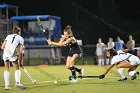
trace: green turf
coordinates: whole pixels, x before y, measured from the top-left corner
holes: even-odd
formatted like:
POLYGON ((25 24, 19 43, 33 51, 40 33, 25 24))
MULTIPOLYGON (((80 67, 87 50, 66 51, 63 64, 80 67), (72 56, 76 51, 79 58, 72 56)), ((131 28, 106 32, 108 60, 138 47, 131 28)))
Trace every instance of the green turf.
MULTIPOLYGON (((21 82, 26 86, 26 90, 21 90, 15 87, 14 84, 14 77, 13 68, 10 68, 11 74, 11 79, 10 77, 11 82, 10 82, 12 86, 10 87, 13 89, 6 91, 4 89, 3 72, 4 68, 2 67, 0 67, 0 93, 139 93, 140 83, 140 77, 139 77, 135 80, 130 80, 130 78, 126 72, 126 76, 127 75, 129 79, 127 81, 123 82, 119 82, 116 80, 120 78, 118 73, 117 72, 116 68, 113 68, 110 72, 106 77, 105 79, 101 79, 101 80, 96 78, 90 79, 78 79, 78 82, 72 84, 68 82, 67 78, 69 77, 70 73, 70 71, 66 69, 67 68, 63 65, 59 66, 60 65, 57 65, 53 66, 43 67, 35 66, 29 67, 27 66, 26 68, 31 74, 34 78, 36 78, 38 83, 34 84, 33 84, 21 68, 22 73, 22 77, 21 82), (59 81, 56 85, 54 82, 55 80, 59 80, 59 81)), ((85 75, 98 75, 105 71, 103 70, 105 70, 106 67, 100 67, 92 65, 78 65, 79 68, 83 67, 84 69, 85 75)), ((140 68, 136 69, 139 70, 140 70, 140 68)), ((125 70, 127 70, 126 68, 125 70)))

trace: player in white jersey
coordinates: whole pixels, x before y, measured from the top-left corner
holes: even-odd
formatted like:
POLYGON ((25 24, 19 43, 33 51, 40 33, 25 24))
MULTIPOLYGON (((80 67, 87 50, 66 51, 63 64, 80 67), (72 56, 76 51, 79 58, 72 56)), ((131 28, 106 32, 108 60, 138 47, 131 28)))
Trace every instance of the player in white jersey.
POLYGON ((105 75, 109 72, 111 68, 115 65, 117 66, 117 69, 120 75, 121 75, 121 79, 117 80, 120 81, 128 80, 127 79, 127 77, 125 76, 123 68, 129 68, 128 71, 129 75, 131 76, 131 80, 132 80, 136 79, 139 74, 140 73, 135 71, 135 70, 138 66, 140 63, 140 61, 138 57, 132 54, 128 53, 126 53, 120 50, 116 52, 114 49, 110 49, 109 51, 108 49, 107 55, 108 57, 112 57, 111 64, 105 71, 104 74, 100 75, 99 78, 101 79, 105 78, 105 75))
POLYGON ((23 65, 22 64, 23 53, 22 55, 22 53, 24 45, 24 39, 20 36, 21 32, 21 29, 19 27, 15 26, 14 26, 13 30, 13 34, 7 35, 7 36, 2 45, 1 48, 3 51, 3 57, 5 68, 4 74, 5 86, 5 90, 9 90, 10 88, 10 74, 9 70, 10 66, 10 63, 11 61, 15 69, 15 82, 16 82, 15 86, 20 88, 21 89, 25 89, 25 88, 20 82, 21 74, 21 70, 20 72, 19 66, 23 65))

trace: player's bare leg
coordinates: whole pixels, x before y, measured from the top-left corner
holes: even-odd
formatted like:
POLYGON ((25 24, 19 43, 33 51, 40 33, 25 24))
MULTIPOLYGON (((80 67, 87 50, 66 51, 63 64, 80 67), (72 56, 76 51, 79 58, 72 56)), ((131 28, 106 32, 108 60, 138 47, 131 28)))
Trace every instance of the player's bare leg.
POLYGON ((117 65, 117 69, 120 75, 121 75, 121 79, 117 80, 119 81, 123 81, 127 80, 127 78, 124 73, 124 69, 122 68, 127 68, 131 67, 131 64, 130 63, 123 61, 125 62, 122 62, 117 65))
POLYGON ((83 75, 83 69, 78 69, 78 68, 74 66, 75 61, 78 57, 78 54, 74 54, 72 57, 68 57, 67 60, 68 63, 67 66, 69 65, 69 69, 71 70, 72 76, 69 77, 70 82, 73 82, 71 83, 76 82, 77 82, 77 81, 76 77, 77 79, 76 75, 76 71, 80 73, 79 74, 83 75))
POLYGON ((9 70, 10 66, 10 62, 9 61, 5 61, 4 63, 5 67, 4 76, 5 84, 5 88, 3 89, 8 90, 12 89, 10 87, 10 74, 9 70))
POLYGON ((140 73, 135 71, 135 69, 139 66, 137 65, 133 65, 135 66, 131 66, 128 71, 129 75, 131 76, 131 80, 135 80, 139 74, 140 73))
POLYGON ((20 83, 21 76, 21 72, 19 68, 18 62, 16 60, 14 63, 13 61, 13 65, 15 70, 15 86, 23 90, 24 89, 26 88, 20 83))
POLYGON ((76 73, 75 69, 73 65, 73 63, 71 59, 73 58, 71 57, 67 57, 67 61, 66 65, 69 70, 71 70, 72 76, 69 77, 70 82, 72 82, 72 83, 76 81, 76 73))
MULTIPOLYGON (((131 77, 131 81, 132 80, 136 79, 139 74, 139 72, 134 71, 137 67, 139 65, 136 65, 134 66, 130 64, 130 62, 125 61, 123 62, 122 62, 119 64, 117 66, 118 69, 127 68, 129 68, 128 72, 131 77)), ((123 71, 119 70, 121 71, 119 72, 122 77, 122 81, 127 80, 126 76, 124 79, 123 76, 123 71)))
POLYGON ((73 62, 72 65, 74 66, 75 70, 75 71, 79 73, 79 76, 83 76, 83 68, 80 69, 75 66, 74 65, 75 61, 78 57, 78 54, 74 54, 72 58, 71 57, 71 62, 73 62))

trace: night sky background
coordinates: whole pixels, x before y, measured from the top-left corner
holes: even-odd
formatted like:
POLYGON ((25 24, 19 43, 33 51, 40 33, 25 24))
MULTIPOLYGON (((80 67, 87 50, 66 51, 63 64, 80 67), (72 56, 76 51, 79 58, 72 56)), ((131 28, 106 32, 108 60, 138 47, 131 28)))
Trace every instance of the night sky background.
POLYGON ((107 43, 109 37, 113 37, 115 42, 117 36, 120 36, 125 42, 128 40, 128 36, 129 34, 133 35, 134 39, 138 45, 140 42, 140 36, 139 38, 140 30, 140 5, 139 0, 0 0, 0 3, 4 3, 18 6, 19 8, 19 15, 53 15, 61 17, 62 28, 62 32, 66 25, 71 25, 74 35, 77 39, 82 39, 84 45, 89 44, 96 44, 99 37, 102 37, 104 43, 107 43))

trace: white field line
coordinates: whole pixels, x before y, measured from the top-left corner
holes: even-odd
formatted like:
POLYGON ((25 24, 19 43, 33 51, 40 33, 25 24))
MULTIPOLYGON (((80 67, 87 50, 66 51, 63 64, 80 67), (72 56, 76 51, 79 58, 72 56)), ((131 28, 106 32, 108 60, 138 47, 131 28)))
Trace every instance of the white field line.
MULTIPOLYGON (((58 80, 49 80, 47 81, 43 81, 37 82, 39 81, 35 82, 38 84, 45 83, 53 83, 58 80)), ((93 79, 95 78, 85 78, 81 79, 78 79, 78 82, 80 80, 81 81, 82 80, 93 79)), ((68 81, 69 83, 69 80, 67 79, 62 79, 64 80, 60 80, 60 82, 63 81, 68 81)), ((32 83, 24 83, 23 84, 27 85, 30 84, 34 84, 32 83)), ((105 77, 108 78, 119 78, 117 77, 105 77)), ((100 79, 99 78, 99 80, 100 80, 100 79)), ((58 81, 59 83, 59 80, 58 81)))
MULTIPOLYGON (((54 83, 56 81, 60 82, 59 81, 59 80, 47 80, 49 81, 42 81, 38 82, 38 80, 35 84, 48 83, 52 83, 50 82, 54 83)), ((60 81, 68 81, 68 79, 62 79, 64 80, 60 80, 60 81)), ((32 83, 24 83, 23 84, 27 85, 30 84, 34 84, 32 83)))
MULTIPOLYGON (((26 83, 23 83, 23 85, 26 84, 24 85, 36 84, 34 85, 39 84, 49 83, 53 83, 58 80, 47 80, 49 81, 42 81, 38 82, 38 81, 35 83, 30 83, 32 82, 28 83, 30 82, 26 83)), ((81 79, 78 79, 78 81, 90 79, 95 79, 93 78, 85 78, 81 79)), ((61 81, 65 81, 69 82, 69 80, 67 79, 62 79, 64 80, 60 80, 60 81, 61 84, 61 81)), ((117 77, 105 77, 108 78, 119 78, 117 77)), ((4 87, 4 85, 0 85, 0 87, 4 87)), ((11 86, 16 86, 13 84, 11 84, 11 86)), ((100 80, 100 79, 99 78, 99 80, 100 80)), ((63 83, 64 82, 62 82, 62 83, 63 83)), ((58 82, 59 82, 59 81, 58 81, 58 82)))

